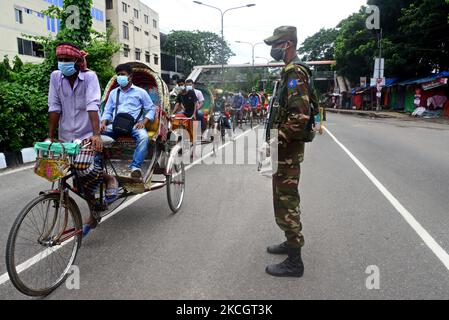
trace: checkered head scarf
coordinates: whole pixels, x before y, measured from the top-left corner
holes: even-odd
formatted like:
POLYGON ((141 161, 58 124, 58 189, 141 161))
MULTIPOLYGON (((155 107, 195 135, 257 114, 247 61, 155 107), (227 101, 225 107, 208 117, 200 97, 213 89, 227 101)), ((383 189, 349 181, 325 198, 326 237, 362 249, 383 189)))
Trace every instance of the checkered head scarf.
POLYGON ((87 67, 87 63, 85 58, 88 54, 88 53, 84 51, 79 49, 75 46, 70 44, 65 43, 65 44, 58 45, 56 48, 56 55, 59 59, 60 56, 69 56, 77 59, 78 60, 76 64, 81 72, 83 72, 88 71, 87 67))

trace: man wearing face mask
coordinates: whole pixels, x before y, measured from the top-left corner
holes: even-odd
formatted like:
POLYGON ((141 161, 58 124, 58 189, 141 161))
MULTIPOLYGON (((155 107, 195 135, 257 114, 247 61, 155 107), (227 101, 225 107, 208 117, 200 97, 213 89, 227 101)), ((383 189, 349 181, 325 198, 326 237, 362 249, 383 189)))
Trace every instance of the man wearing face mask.
POLYGON ((275 216, 278 225, 285 234, 287 241, 281 244, 268 247, 268 253, 279 255, 289 255, 283 263, 266 267, 267 274, 278 277, 303 277, 304 267, 301 255, 301 249, 304 244, 304 238, 302 234, 302 225, 300 219, 300 196, 298 191, 301 170, 300 165, 304 159, 305 142, 307 142, 308 125, 311 119, 310 98, 310 85, 311 71, 298 57, 296 52, 297 42, 297 31, 295 27, 284 26, 276 29, 272 37, 265 40, 266 45, 272 46, 271 55, 276 61, 284 61, 286 66, 282 70, 281 81, 277 96, 272 98, 279 102, 279 108, 273 121, 273 129, 278 129, 278 154, 277 171, 273 176, 273 197, 275 216))
POLYGON ((206 121, 204 113, 202 109, 204 106, 205 99, 203 93, 199 90, 195 89, 195 86, 193 80, 187 78, 186 83, 186 90, 189 91, 194 91, 198 101, 198 108, 196 111, 196 117, 197 121, 201 121, 201 126, 203 132, 206 128, 206 121))
MULTIPOLYGON (((199 102, 197 97, 194 91, 192 86, 186 86, 186 80, 179 80, 178 84, 180 92, 176 100, 176 105, 174 111, 175 114, 182 111, 186 118, 190 118, 194 116, 199 108, 199 102)), ((202 119, 196 119, 201 120, 202 119)))
POLYGON ((117 81, 119 87, 111 91, 102 118, 101 130, 104 134, 116 139, 118 135, 114 130, 113 121, 119 114, 127 114, 131 116, 135 124, 132 130, 131 134, 136 142, 136 149, 134 154, 133 161, 129 166, 132 178, 138 179, 142 178, 142 173, 141 168, 149 150, 149 137, 146 129, 147 125, 155 120, 156 114, 156 108, 149 95, 144 89, 143 89, 132 84, 132 67, 128 64, 121 64, 116 67, 117 81))
MULTIPOLYGON (((81 141, 81 146, 90 146, 83 149, 82 153, 74 159, 74 166, 78 173, 79 181, 82 186, 85 196, 92 199, 103 178, 109 179, 103 176, 103 172, 101 156, 103 145, 100 134, 100 125, 99 110, 101 95, 101 91, 98 79, 95 73, 87 69, 86 59, 87 53, 81 50, 75 45, 71 43, 61 43, 56 48, 56 55, 58 62, 58 69, 51 74, 48 98, 49 114, 49 131, 47 141, 54 141, 56 129, 58 129, 59 139, 64 142, 70 142, 81 141)), ((96 219, 92 215, 87 225, 96 226, 96 219)))

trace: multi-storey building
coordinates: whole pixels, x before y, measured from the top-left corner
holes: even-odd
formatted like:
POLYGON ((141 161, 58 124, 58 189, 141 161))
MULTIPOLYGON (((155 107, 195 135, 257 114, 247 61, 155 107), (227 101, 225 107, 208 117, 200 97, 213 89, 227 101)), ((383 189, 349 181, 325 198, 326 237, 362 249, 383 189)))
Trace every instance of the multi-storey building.
POLYGON ((113 38, 120 43, 121 47, 120 51, 113 56, 113 64, 115 65, 132 61, 139 61, 148 65, 155 71, 161 73, 160 63, 160 57, 159 18, 159 14, 138 0, 106 0, 106 11, 107 27, 111 26, 115 29, 112 34, 113 38))
MULTIPOLYGON (((62 7, 64 0, 1 0, 0 21, 0 32, 1 36, 0 49, 0 58, 7 54, 10 59, 17 55, 25 62, 31 62, 38 63, 43 61, 44 53, 41 46, 23 35, 38 36, 46 36, 51 35, 55 36, 60 29, 60 20, 46 16, 40 12, 46 10, 51 5, 62 7)), ((106 32, 105 0, 94 0, 91 10, 91 14, 93 18, 93 28, 98 32, 106 32)))

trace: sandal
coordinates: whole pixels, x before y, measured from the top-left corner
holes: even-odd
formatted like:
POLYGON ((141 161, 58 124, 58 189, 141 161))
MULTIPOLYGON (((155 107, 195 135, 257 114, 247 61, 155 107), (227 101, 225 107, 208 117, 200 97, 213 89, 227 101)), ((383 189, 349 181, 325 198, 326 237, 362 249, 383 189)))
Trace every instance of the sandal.
POLYGON ((87 223, 83 225, 82 232, 83 230, 83 237, 86 237, 90 232, 92 230, 96 229, 98 225, 98 220, 92 220, 92 218, 91 218, 90 222, 87 223))
POLYGON ((105 203, 109 205, 110 204, 114 202, 118 199, 118 188, 112 188, 110 189, 106 189, 105 194, 105 203))
POLYGON ((105 191, 105 203, 109 205, 110 204, 114 202, 118 199, 118 183, 116 179, 117 178, 113 178, 114 182, 113 187, 107 187, 105 191))

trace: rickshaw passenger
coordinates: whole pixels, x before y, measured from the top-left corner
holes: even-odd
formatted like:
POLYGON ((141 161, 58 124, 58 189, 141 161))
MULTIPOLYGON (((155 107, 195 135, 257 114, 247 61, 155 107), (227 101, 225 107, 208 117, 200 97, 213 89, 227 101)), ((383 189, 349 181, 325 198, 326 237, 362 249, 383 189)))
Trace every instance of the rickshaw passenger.
POLYGON ((149 123, 155 121, 156 111, 156 107, 152 101, 148 93, 143 89, 134 85, 132 81, 132 67, 128 64, 121 64, 116 67, 117 80, 119 87, 111 91, 102 118, 101 130, 103 134, 115 139, 121 136, 115 132, 112 124, 117 115, 122 114, 130 114, 136 123, 132 130, 132 136, 136 142, 136 148, 132 162, 129 166, 132 178, 138 179, 142 178, 142 172, 141 168, 148 154, 149 146, 149 137, 146 128, 149 123), (120 90, 118 101, 116 101, 119 90, 120 90))

